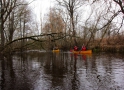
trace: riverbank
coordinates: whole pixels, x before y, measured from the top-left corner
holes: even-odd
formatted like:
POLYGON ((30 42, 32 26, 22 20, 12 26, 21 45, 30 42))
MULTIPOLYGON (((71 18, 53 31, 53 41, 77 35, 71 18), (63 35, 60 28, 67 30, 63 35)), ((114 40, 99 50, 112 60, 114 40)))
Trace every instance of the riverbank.
POLYGON ((100 52, 98 51, 103 52, 117 52, 115 53, 119 52, 117 53, 123 53, 124 51, 124 45, 104 45, 102 46, 97 46, 93 48, 94 53, 95 52, 100 52))

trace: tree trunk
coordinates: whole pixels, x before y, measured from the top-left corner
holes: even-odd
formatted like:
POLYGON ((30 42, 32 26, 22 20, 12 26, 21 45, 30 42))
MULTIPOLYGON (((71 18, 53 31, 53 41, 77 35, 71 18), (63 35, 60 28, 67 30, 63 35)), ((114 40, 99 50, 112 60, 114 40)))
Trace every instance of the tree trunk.
POLYGON ((11 42, 13 38, 14 28, 14 13, 12 13, 12 17, 10 17, 10 22, 9 26, 10 24, 9 29, 10 27, 9 34, 9 42, 11 42))
POLYGON ((0 29, 1 37, 1 49, 5 48, 4 47, 5 40, 4 33, 4 27, 3 14, 4 10, 2 9, 1 8, 1 12, 0 23, 0 27, 1 31, 0 29))

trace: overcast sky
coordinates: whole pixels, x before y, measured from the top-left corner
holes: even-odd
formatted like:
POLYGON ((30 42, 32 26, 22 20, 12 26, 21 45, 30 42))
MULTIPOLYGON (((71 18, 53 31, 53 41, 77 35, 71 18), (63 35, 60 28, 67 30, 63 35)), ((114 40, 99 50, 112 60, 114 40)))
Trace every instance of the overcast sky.
MULTIPOLYGON (((49 11, 50 7, 53 7, 54 3, 55 0, 34 0, 34 1, 33 0, 26 0, 29 2, 33 1, 30 5, 32 9, 32 11, 36 15, 34 16, 37 21, 40 22, 39 24, 41 23, 40 21, 41 21, 41 16, 42 16, 42 20, 44 18, 45 13, 48 13, 48 11, 49 11), (42 14, 42 15, 41 14, 42 14)), ((87 6, 83 7, 82 11, 83 11, 83 15, 80 16, 83 16, 81 18, 83 18, 81 19, 82 20, 82 19, 87 19, 87 17, 89 17, 91 10, 90 6, 87 5, 87 6)), ((92 17, 94 17, 93 15, 92 17)), ((85 20, 83 20, 84 22, 85 20)), ((102 3, 101 3, 102 4, 102 3)), ((95 7, 95 6, 94 6, 95 7)), ((94 9, 95 9, 95 8, 94 9)), ((92 18, 91 18, 92 19, 92 18)), ((117 19, 116 20, 117 20, 117 19)))
MULTIPOLYGON (((52 8, 53 4, 53 0, 34 0, 30 5, 32 9, 34 14, 36 14, 36 19, 39 20, 40 20, 40 17, 42 13, 42 19, 45 13, 47 13, 51 5, 52 8)), ((28 2, 33 0, 27 0, 28 2)))

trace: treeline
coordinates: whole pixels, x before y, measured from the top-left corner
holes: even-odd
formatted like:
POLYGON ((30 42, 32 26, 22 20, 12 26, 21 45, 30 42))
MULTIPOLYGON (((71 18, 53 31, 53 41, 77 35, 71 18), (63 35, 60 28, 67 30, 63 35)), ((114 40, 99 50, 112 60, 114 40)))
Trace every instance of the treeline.
POLYGON ((3 53, 17 51, 22 51, 31 49, 46 50, 50 50, 55 46, 57 45, 60 49, 64 50, 68 50, 74 46, 75 45, 79 46, 80 48, 84 43, 89 49, 93 49, 95 51, 107 51, 114 50, 116 47, 116 51, 124 51, 123 48, 124 43, 123 42, 124 37, 123 34, 123 12, 124 14, 123 6, 123 2, 120 0, 94 0, 96 1, 90 0, 55 0, 56 2, 57 3, 53 6, 55 7, 50 7, 48 13, 44 15, 43 20, 40 21, 40 25, 36 21, 33 16, 33 14, 32 10, 29 6, 30 3, 34 3, 32 2, 26 2, 26 0, 1 0, 0 3, 0 52, 3 53))
MULTIPOLYGON (((13 42, 15 39, 22 38, 32 35, 36 35, 38 31, 35 27, 36 27, 36 21, 35 23, 32 17, 32 15, 33 15, 30 7, 28 5, 32 2, 27 2, 24 0, 0 0, 0 50, 3 54, 5 52, 3 51, 5 47, 8 43, 13 42)), ((26 45, 23 43, 27 40, 23 40, 23 39, 14 43, 17 43, 15 44, 13 44, 9 45, 8 51, 12 51, 13 49, 17 44, 18 43, 19 47, 21 44, 21 46, 26 45)))

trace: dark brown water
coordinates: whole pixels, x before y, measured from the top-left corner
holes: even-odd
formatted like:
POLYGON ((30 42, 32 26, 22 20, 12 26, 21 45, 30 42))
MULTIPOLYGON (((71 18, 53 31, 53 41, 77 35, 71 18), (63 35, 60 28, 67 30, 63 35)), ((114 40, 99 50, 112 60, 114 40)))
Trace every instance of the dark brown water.
POLYGON ((104 54, 106 53, 87 55, 75 55, 71 53, 67 52, 63 52, 57 53, 47 52, 36 51, 32 52, 28 52, 18 53, 14 55, 7 57, 1 58, 0 61, 0 90, 124 90, 124 55, 120 54, 104 54))

